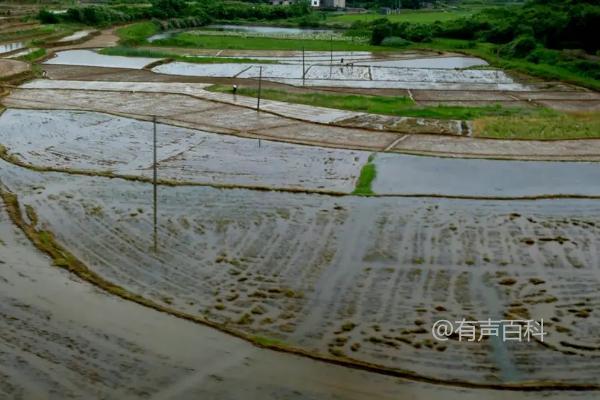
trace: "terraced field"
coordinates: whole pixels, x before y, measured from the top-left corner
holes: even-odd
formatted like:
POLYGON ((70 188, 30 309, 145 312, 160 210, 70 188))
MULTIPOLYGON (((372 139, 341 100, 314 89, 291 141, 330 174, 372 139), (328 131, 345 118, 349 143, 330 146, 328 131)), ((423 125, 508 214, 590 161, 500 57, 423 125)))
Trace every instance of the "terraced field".
MULTIPOLYGON (((260 111, 255 98, 206 91, 210 83, 254 82, 260 71, 258 63, 166 63, 158 58, 116 57, 68 47, 43 65, 48 77, 9 89, 0 118, 0 322, 8 328, 0 331, 0 395, 27 398, 50 392, 56 398, 98 397, 217 398, 379 399, 412 397, 422 399, 594 399, 600 389, 600 194, 596 164, 600 157, 600 140, 496 140, 473 137, 472 121, 380 115, 262 99, 260 111), (544 319, 546 337, 520 343, 488 338, 480 341, 435 340, 430 329, 437 320, 544 319), (153 206, 152 145, 156 117, 158 165, 157 208, 153 206), (355 189, 367 179, 368 197, 355 189)), ((528 81, 497 70, 481 68, 481 60, 409 52, 380 58, 370 53, 343 54, 343 65, 327 65, 327 53, 315 52, 308 70, 302 70, 297 51, 271 54, 247 51, 245 57, 281 57, 281 64, 262 64, 266 84, 301 91, 302 73, 308 86, 326 86, 318 90, 405 96, 420 105, 517 104, 531 110, 537 107, 595 110, 600 101, 597 93, 557 83, 528 81)), ((110 30, 77 47, 117 40, 110 30)), ((226 50, 216 56, 235 57, 241 54, 226 50)))
POLYGON ((56 173, 39 173, 2 163, 2 182, 36 213, 34 224, 55 234, 58 241, 103 278, 168 308, 193 315, 252 336, 263 336, 319 354, 350 359, 446 380, 460 380, 479 383, 557 382, 586 385, 593 384, 598 374, 598 344, 590 333, 598 329, 599 277, 598 266, 598 205, 595 201, 488 202, 421 199, 364 199, 190 187, 160 189, 159 254, 152 254, 151 185, 104 178, 79 177, 56 173), (435 319, 498 318, 511 315, 545 317, 549 334, 543 346, 537 342, 513 344, 452 342, 443 344, 431 340, 429 328, 435 319))

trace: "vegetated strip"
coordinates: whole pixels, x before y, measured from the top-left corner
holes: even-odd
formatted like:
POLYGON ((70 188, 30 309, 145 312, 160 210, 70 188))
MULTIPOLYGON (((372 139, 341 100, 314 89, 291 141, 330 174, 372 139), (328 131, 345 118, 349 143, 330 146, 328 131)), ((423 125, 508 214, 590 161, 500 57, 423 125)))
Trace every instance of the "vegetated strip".
POLYGON ((46 254, 52 259, 55 266, 65 269, 93 285, 121 298, 172 316, 211 327, 223 332, 247 341, 258 347, 305 357, 318 361, 325 362, 341 366, 405 379, 433 384, 468 388, 534 392, 532 391, 600 391, 600 385, 594 384, 555 382, 527 382, 520 384, 503 384, 481 383, 458 380, 446 380, 419 374, 412 371, 389 368, 350 358, 337 358, 315 353, 272 340, 267 340, 235 330, 228 326, 221 324, 162 305, 126 289, 107 280, 90 269, 57 241, 51 231, 37 229, 38 216, 32 206, 24 206, 30 223, 24 220, 21 208, 17 196, 0 185, 0 196, 4 202, 6 209, 11 220, 28 238, 39 250, 46 254))
MULTIPOLYGON (((506 107, 499 104, 483 106, 451 106, 447 105, 429 106, 417 106, 414 100, 407 96, 385 96, 373 95, 314 93, 316 92, 298 93, 274 89, 264 89, 260 92, 262 98, 290 103, 325 107, 329 108, 368 113, 403 117, 468 120, 488 116, 492 116, 537 115, 543 113, 554 114, 554 112, 544 109, 529 109, 521 107, 506 107)), ((251 87, 240 87, 237 93, 243 96, 257 97, 258 89, 251 87)), ((221 93, 231 93, 231 87, 217 84, 206 88, 204 90, 221 93)))
MULTIPOLYGON (((169 187, 182 187, 186 186, 209 187, 217 189, 244 190, 250 190, 262 192, 276 192, 330 196, 334 197, 355 196, 361 196, 389 198, 434 198, 464 200, 478 200, 487 201, 492 200, 509 201, 563 199, 600 199, 600 195, 556 194, 546 194, 526 196, 499 196, 455 195, 428 193, 380 194, 372 193, 371 184, 375 176, 375 165, 371 163, 372 159, 370 155, 368 164, 373 165, 373 174, 368 170, 364 178, 362 170, 360 179, 364 179, 364 184, 358 185, 355 190, 351 193, 330 190, 289 187, 279 187, 256 185, 232 184, 208 182, 200 182, 180 181, 161 179, 157 179, 157 185, 169 187)), ((108 171, 100 171, 37 166, 24 162, 14 155, 8 153, 6 147, 0 144, 0 159, 19 167, 42 173, 62 173, 72 175, 117 179, 152 184, 153 180, 149 177, 119 174, 108 171)))
POLYGON ((375 153, 369 155, 367 163, 362 167, 361 172, 356 184, 356 187, 352 194, 356 195, 367 196, 371 196, 375 195, 372 189, 371 185, 377 174, 376 169, 376 165, 372 162, 374 161, 375 153))

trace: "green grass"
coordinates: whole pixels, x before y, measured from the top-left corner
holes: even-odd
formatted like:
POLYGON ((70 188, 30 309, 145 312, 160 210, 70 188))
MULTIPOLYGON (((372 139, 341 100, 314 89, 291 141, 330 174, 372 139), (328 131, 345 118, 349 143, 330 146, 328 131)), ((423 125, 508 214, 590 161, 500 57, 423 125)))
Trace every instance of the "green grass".
POLYGON ((28 62, 33 62, 43 57, 47 54, 46 49, 42 48, 40 48, 35 50, 28 54, 18 57, 16 58, 20 60, 28 62))
POLYGON ((30 45, 41 44, 45 43, 47 41, 52 41, 81 29, 84 26, 77 24, 53 24, 51 25, 43 25, 36 27, 0 34, 0 42, 16 42, 20 41, 25 42, 29 42, 30 45))
POLYGON ((225 35, 204 35, 189 33, 181 33, 173 37, 152 42, 154 46, 185 47, 211 49, 261 50, 300 50, 304 47, 308 51, 328 51, 333 47, 333 51, 388 51, 395 49, 378 46, 373 46, 368 44, 349 41, 340 41, 299 39, 257 37, 248 37, 225 35))
POLYGON ((548 110, 536 116, 499 118, 497 117, 486 117, 479 119, 474 122, 474 136, 502 139, 533 139, 537 140, 560 139, 593 138, 600 138, 600 113, 559 113, 548 110))
MULTIPOLYGON (((585 138, 600 137, 600 113, 563 113, 544 108, 532 108, 504 107, 500 105, 467 107, 455 106, 432 106, 420 107, 407 97, 391 96, 370 96, 346 94, 308 93, 287 92, 275 89, 262 89, 261 97, 266 99, 377 114, 443 119, 474 120, 474 136, 505 139, 531 139, 540 140, 585 138)), ((240 87, 237 94, 253 97, 257 96, 257 88, 240 87)), ((232 87, 224 85, 214 85, 206 89, 217 92, 230 93, 232 87)), ((364 174, 374 174, 374 167, 367 167, 364 174)))
POLYGON ((59 26, 47 25, 43 26, 4 33, 0 35, 0 41, 5 42, 3 41, 17 40, 29 38, 37 36, 41 36, 53 34, 59 30, 59 26))
POLYGON ((558 80, 582 86, 596 90, 600 90, 600 81, 592 78, 559 66, 547 64, 536 64, 523 59, 507 59, 497 56, 494 45, 490 43, 470 42, 466 40, 454 39, 445 39, 437 38, 432 41, 427 43, 414 43, 406 48, 413 49, 451 51, 455 51, 478 57, 487 61, 490 65, 507 70, 511 70, 548 80, 558 80))
POLYGON ((374 154, 371 154, 368 159, 368 162, 362 167, 360 175, 357 181, 355 189, 352 194, 366 196, 374 194, 371 187, 373 181, 377 176, 375 164, 373 162, 374 158, 374 154))
POLYGON ((386 18, 392 22, 399 22, 422 23, 426 24, 435 22, 436 21, 446 21, 472 15, 474 11, 470 10, 454 10, 450 11, 436 10, 403 10, 400 14, 383 15, 375 13, 359 14, 346 14, 333 16, 327 18, 327 23, 345 24, 350 25, 357 21, 370 22, 377 19, 386 18))
MULTIPOLYGON (((272 89, 263 89, 260 96, 266 99, 346 110, 388 115, 443 119, 460 119, 469 120, 486 116, 503 116, 537 114, 537 110, 514 107, 504 107, 499 105, 464 107, 460 106, 431 106, 421 107, 415 104, 410 98, 401 96, 372 96, 345 94, 301 93, 272 89)), ((240 87, 237 94, 253 97, 257 97, 257 88, 240 87)), ((207 89, 216 92, 230 93, 231 87, 223 85, 213 85, 207 89)))
POLYGON ((122 46, 105 48, 99 51, 99 53, 107 55, 134 57, 162 58, 166 58, 184 62, 197 63, 251 63, 274 64, 278 62, 269 60, 261 60, 249 58, 208 57, 183 56, 174 53, 159 51, 151 49, 138 48, 122 46))
POLYGON ((267 347, 282 347, 286 345, 280 340, 272 338, 269 338, 261 336, 253 336, 250 340, 260 345, 267 347))
POLYGON ((158 33, 159 29, 157 25, 150 21, 146 21, 133 24, 117 29, 116 32, 117 35, 120 39, 120 43, 126 45, 137 45, 145 43, 146 39, 154 34, 158 33))

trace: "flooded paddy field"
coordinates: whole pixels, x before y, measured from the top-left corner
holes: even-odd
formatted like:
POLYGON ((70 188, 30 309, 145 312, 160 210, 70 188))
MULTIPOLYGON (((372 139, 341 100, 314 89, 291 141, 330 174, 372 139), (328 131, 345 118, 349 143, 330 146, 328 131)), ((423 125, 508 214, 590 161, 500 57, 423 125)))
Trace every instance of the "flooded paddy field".
POLYGON ((0 54, 11 53, 24 48, 27 46, 24 42, 11 42, 13 43, 8 43, 0 44, 0 54))
POLYGON ((167 308, 188 313, 249 335, 258 335, 319 354, 365 362, 440 379, 484 383, 555 382, 597 385, 600 362, 599 324, 600 286, 599 258, 600 202, 591 200, 501 201, 454 201, 441 199, 336 197, 200 187, 160 187, 159 192, 159 253, 152 254, 151 185, 120 180, 35 172, 2 162, 0 179, 8 189, 18 195, 22 208, 31 207, 27 213, 37 228, 52 231, 58 241, 97 274, 131 292, 149 298, 167 308), (536 341, 517 343, 434 341, 429 330, 435 320, 504 318, 509 316, 544 320, 547 333, 543 344, 536 341))
POLYGON ((91 66, 136 69, 141 69, 147 65, 158 61, 159 59, 155 58, 135 57, 111 56, 103 55, 91 50, 69 50, 65 51, 57 52, 54 57, 46 61, 45 64, 91 66))
MULTIPOLYGON (((296 143, 355 149, 372 149, 383 150, 397 139, 398 135, 394 133, 324 126, 268 113, 257 113, 255 109, 243 107, 192 97, 185 94, 157 93, 128 91, 30 89, 24 90, 18 89, 2 100, 6 106, 15 108, 89 110, 139 118, 149 120, 156 114, 162 122, 211 132, 231 134, 247 137, 269 139, 296 143)), ((298 118, 316 118, 320 121, 347 116, 349 113, 331 109, 331 114, 318 114, 308 106, 293 107, 290 108, 298 118)))
MULTIPOLYGON (((464 69, 465 67, 481 65, 486 62, 476 58, 451 55, 437 55, 432 52, 405 51, 390 54, 363 52, 334 52, 334 64, 330 65, 330 52, 307 52, 304 85, 310 87, 325 87, 348 91, 369 91, 375 93, 384 90, 391 90, 398 96, 398 91, 409 90, 417 103, 423 105, 478 105, 501 104, 528 107, 544 106, 563 111, 595 111, 600 109, 600 98, 597 93, 557 82, 521 81, 500 70, 490 69, 464 69)), ((182 55, 234 58, 246 57, 280 63, 276 64, 263 64, 263 76, 269 83, 302 87, 302 53, 286 51, 195 50, 171 48, 166 50, 182 55)), ((148 81, 163 80, 185 81, 190 79, 251 81, 258 79, 260 63, 220 64, 199 64, 180 62, 172 62, 154 67, 155 74, 145 74, 143 79, 148 81)), ((131 63, 120 58, 136 59, 132 57, 102 56, 86 57, 88 50, 84 53, 65 51, 45 65, 49 67, 61 65, 61 58, 67 60, 63 65, 104 67, 140 68, 158 60, 154 59, 131 63)), ((120 77, 116 80, 138 79, 133 71, 120 77)), ((65 77, 63 70, 57 71, 50 69, 51 73, 61 78, 65 77)), ((105 80, 98 71, 91 71, 94 79, 105 80)), ((90 80, 84 69, 76 78, 90 80)), ((166 51, 158 46, 149 50, 166 51)))
MULTIPOLYGON (((322 189, 350 193, 354 188, 354 183, 368 156, 366 152, 298 145, 230 136, 158 124, 157 133, 158 173, 161 180, 177 182, 274 187, 275 188, 322 189)), ((10 153, 27 164, 42 168, 91 171, 152 178, 152 153, 153 123, 91 112, 20 110, 8 110, 0 118, 0 141, 10 153)))
POLYGON ((228 94, 207 92, 203 83, 158 82, 70 81, 36 80, 12 91, 2 102, 7 107, 44 110, 59 109, 93 111, 148 120, 155 114, 164 123, 210 132, 230 134, 238 136, 329 147, 375 151, 388 150, 407 153, 484 158, 511 158, 539 160, 598 160, 600 156, 600 141, 592 139, 563 141, 507 140, 491 140, 469 137, 469 125, 458 121, 384 116, 265 100, 260 105, 265 112, 256 113, 256 99, 228 94))
POLYGON ((72 34, 64 37, 58 40, 57 43, 61 43, 65 42, 76 41, 84 38, 89 35, 92 31, 88 30, 82 30, 80 31, 75 32, 72 34))
MULTIPOLYGON (((352 192, 362 166, 367 162, 368 152, 308 146, 238 137, 178 127, 159 123, 157 127, 157 152, 159 179, 173 183, 231 185, 285 189, 324 190, 345 193, 352 192)), ((35 168, 83 171, 92 173, 147 178, 152 178, 152 149, 153 123, 100 113, 80 111, 8 109, 0 118, 0 142, 9 156, 35 168)), ((561 195, 600 196, 600 177, 596 163, 564 163, 437 158, 387 153, 375 156, 377 175, 373 183, 373 191, 379 195, 426 195, 504 197, 561 195)))
MULTIPOLYGON (((469 127, 461 122, 395 118, 268 101, 256 113, 253 99, 206 91, 204 82, 255 84, 259 64, 165 64, 166 72, 147 69, 159 59, 104 56, 88 50, 61 52, 44 67, 50 76, 79 81, 38 80, 12 90, 2 103, 9 107, 0 118, 0 142, 5 160, 0 162, 0 188, 7 202, 0 201, 0 325, 0 398, 151 397, 162 399, 212 398, 369 399, 596 399, 600 385, 600 201, 595 199, 505 200, 490 198, 553 194, 599 195, 596 164, 447 159, 396 154, 400 152, 476 157, 566 160, 599 160, 600 140, 554 142, 487 140, 468 137, 469 127), (544 319, 546 338, 527 342, 435 340, 430 331, 435 321, 470 319, 544 319), (336 196, 247 189, 251 187, 351 193, 368 155, 374 151, 377 175, 371 188, 379 195, 437 194, 490 197, 484 200, 453 200, 445 198, 336 196), (157 248, 154 252, 152 186, 138 179, 151 177, 152 116, 157 116, 159 168, 157 248), (22 230, 10 222, 7 213, 16 211, 8 191, 17 196, 22 230), (89 275, 64 272, 75 257, 89 268, 89 275), (62 257, 49 258, 37 250, 50 243, 63 248, 62 257), (306 354, 326 362, 260 348, 249 343, 306 354), (366 366, 395 376, 333 365, 337 362, 366 366), (101 277, 105 282, 92 287, 90 275, 101 277), (38 238, 35 248, 22 231, 38 238), (83 174, 125 175, 128 179, 83 174), (519 391, 532 384, 535 391, 519 391), (225 189, 218 185, 244 186, 225 189)), ((406 52, 384 57, 364 52, 335 53, 337 66, 329 66, 329 52, 308 53, 307 86, 319 85, 344 91, 383 90, 412 97, 417 104, 513 104, 593 111, 600 103, 597 93, 561 84, 523 81, 494 69, 468 69, 485 63, 471 58, 406 52)), ((247 52, 282 64, 263 64, 263 78, 298 86, 303 74, 299 52, 247 52)), ((93 43, 116 43, 116 35, 107 29, 93 43)), ((237 57, 241 51, 222 50, 216 56, 237 57)))
POLYGON ((387 87, 394 88, 425 89, 454 89, 491 90, 510 90, 514 91, 527 90, 527 86, 516 82, 502 71, 492 70, 462 70, 439 68, 424 68, 379 66, 375 63, 369 66, 361 65, 351 66, 337 63, 333 65, 312 64, 303 71, 302 65, 267 64, 260 66, 253 64, 193 64, 178 61, 157 66, 152 69, 154 72, 166 74, 216 77, 243 78, 258 78, 262 71, 262 76, 265 80, 296 85, 369 88, 387 87))
POLYGON ((427 157, 387 153, 376 155, 374 163, 378 172, 372 187, 376 194, 405 194, 409 193, 433 195, 440 194, 448 196, 474 196, 497 197, 559 195, 600 196, 600 168, 596 162, 562 162, 487 160, 427 157))
MULTIPOLYGON (((361 66, 344 60, 344 55, 336 54, 335 63, 320 62, 314 63, 318 57, 304 69, 301 63, 283 64, 229 63, 199 64, 177 61, 156 66, 152 70, 157 73, 176 75, 233 78, 259 78, 261 66, 264 80, 295 85, 370 88, 386 87, 393 88, 424 89, 506 90, 515 91, 528 90, 528 86, 517 82, 505 73, 499 70, 459 69, 465 66, 484 65, 485 61, 466 57, 436 57, 406 60, 380 60, 362 61, 361 66), (301 82, 304 75, 305 81, 301 82)), ((129 68, 140 69, 159 60, 159 59, 101 55, 90 50, 70 50, 57 53, 55 57, 45 62, 47 64, 129 68)))
MULTIPOLYGON (((338 399, 396 399, 403 396, 426 400, 439 395, 452 400, 477 399, 484 395, 492 400, 502 398, 488 390, 471 390, 414 382, 341 367, 281 353, 264 350, 213 329, 146 308, 111 296, 53 265, 51 261, 34 247, 20 230, 12 224, 0 200, 0 373, 0 397, 10 399, 130 398, 185 399, 214 398, 233 400, 241 398, 338 399)), ((585 399, 583 393, 547 391, 543 394, 552 399, 585 399)), ((514 391, 513 399, 534 399, 532 394, 514 391)))

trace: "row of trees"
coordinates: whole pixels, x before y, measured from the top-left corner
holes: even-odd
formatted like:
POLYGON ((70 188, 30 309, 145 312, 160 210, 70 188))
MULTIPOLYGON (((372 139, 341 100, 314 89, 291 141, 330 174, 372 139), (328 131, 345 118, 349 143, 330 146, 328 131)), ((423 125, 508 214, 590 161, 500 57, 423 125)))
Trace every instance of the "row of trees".
POLYGON ((596 0, 533 0, 521 7, 487 9, 469 18, 455 20, 442 25, 440 35, 447 37, 465 39, 479 39, 493 43, 500 44, 508 43, 520 37, 525 36, 545 47, 554 49, 573 48, 580 48, 592 53, 600 50, 600 3, 596 0))
MULTIPOLYGON (((478 41, 494 44, 498 55, 508 58, 524 59, 534 63, 560 66, 570 70, 600 80, 600 63, 597 58, 600 54, 600 7, 598 0, 533 0, 522 6, 506 8, 487 9, 470 17, 450 21, 427 24, 393 23, 386 19, 379 19, 370 24, 372 43, 376 45, 397 46, 405 46, 413 42, 426 42, 435 37, 465 39, 474 47, 478 41)), ((364 31, 365 27, 358 23, 352 28, 356 31, 364 31)))
POLYGON ((346 4, 348 8, 349 7, 357 8, 376 9, 384 7, 394 8, 413 9, 418 9, 423 7, 427 4, 435 4, 439 2, 436 0, 347 0, 346 4))
POLYGON ((300 1, 288 6, 272 6, 268 4, 214 0, 199 0, 195 1, 175 0, 152 0, 152 7, 138 7, 125 5, 109 6, 93 6, 69 8, 65 14, 57 14, 44 10, 39 12, 39 19, 44 23, 73 22, 99 26, 107 25, 135 20, 154 18, 163 20, 174 18, 208 22, 214 19, 230 20, 241 19, 250 19, 273 20, 309 16, 312 10, 307 0, 300 1))
POLYGON ((386 37, 394 36, 417 42, 427 41, 434 37, 443 37, 490 42, 496 44, 507 44, 513 42, 508 48, 513 49, 514 56, 521 56, 538 45, 551 49, 583 49, 592 54, 600 50, 600 6, 598 0, 534 0, 521 7, 499 8, 486 9, 470 17, 453 20, 443 23, 421 24, 393 23, 386 19, 375 20, 372 24, 372 44, 381 44, 386 37))

